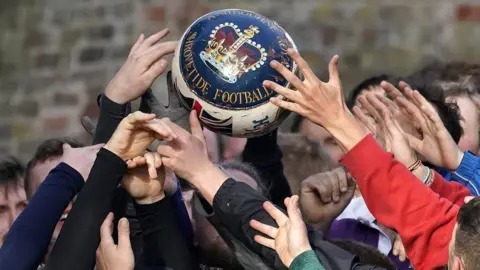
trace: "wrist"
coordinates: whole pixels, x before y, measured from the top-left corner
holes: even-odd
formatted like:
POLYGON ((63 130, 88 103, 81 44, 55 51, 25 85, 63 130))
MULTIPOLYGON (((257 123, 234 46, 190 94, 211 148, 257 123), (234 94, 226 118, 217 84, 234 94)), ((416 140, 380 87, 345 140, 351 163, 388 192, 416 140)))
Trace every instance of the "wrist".
POLYGON ((419 167, 412 171, 412 175, 413 173, 419 180, 423 182, 425 178, 427 175, 428 171, 428 167, 424 166, 425 165, 420 165, 419 167))
POLYGON ((117 94, 115 93, 120 91, 115 91, 115 89, 109 85, 106 89, 104 93, 105 96, 113 102, 119 104, 125 104, 129 102, 129 100, 127 100, 119 94, 117 94))
POLYGON ((209 201, 209 204, 213 205, 213 200, 216 194, 225 181, 230 177, 226 174, 219 168, 212 163, 208 164, 210 165, 205 166, 189 179, 186 179, 198 189, 203 196, 205 200, 209 201))
POLYGON ((459 149, 457 149, 456 159, 455 166, 452 166, 452 168, 448 168, 452 171, 458 170, 457 169, 460 165, 465 155, 466 154, 459 149))
POLYGON ((329 125, 323 127, 333 136, 340 146, 345 153, 352 149, 352 148, 366 136, 371 133, 367 129, 356 120, 351 113, 346 113, 346 114, 338 118, 336 122, 329 125))
POLYGON ((157 202, 165 198, 165 194, 162 190, 159 194, 149 196, 141 198, 135 198, 135 202, 140 205, 152 204, 157 202))

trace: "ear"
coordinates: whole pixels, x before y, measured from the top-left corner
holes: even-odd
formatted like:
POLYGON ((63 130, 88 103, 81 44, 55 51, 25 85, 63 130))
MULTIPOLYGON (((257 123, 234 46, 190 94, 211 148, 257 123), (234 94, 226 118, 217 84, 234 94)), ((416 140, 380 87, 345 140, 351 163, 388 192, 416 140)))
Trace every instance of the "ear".
POLYGON ((451 270, 465 270, 464 265, 462 261, 458 256, 454 256, 453 267, 453 269, 451 270))

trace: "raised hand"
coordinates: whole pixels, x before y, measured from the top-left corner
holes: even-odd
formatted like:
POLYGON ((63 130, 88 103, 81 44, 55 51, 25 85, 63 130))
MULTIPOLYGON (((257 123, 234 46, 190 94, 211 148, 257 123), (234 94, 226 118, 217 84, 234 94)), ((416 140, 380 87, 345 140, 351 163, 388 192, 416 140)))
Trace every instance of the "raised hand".
POLYGON ((288 89, 272 81, 264 81, 263 85, 267 88, 271 89, 283 97, 273 97, 269 100, 274 104, 285 109, 295 112, 307 118, 311 121, 322 126, 330 132, 344 152, 349 150, 369 133, 353 116, 346 106, 337 67, 338 61, 338 56, 334 56, 329 63, 329 82, 323 82, 317 78, 306 62, 296 51, 289 49, 288 54, 296 63, 305 78, 303 81, 279 62, 273 61, 269 64, 297 89, 295 90, 288 89), (284 96, 289 101, 283 100, 284 96))
POLYGON ((78 148, 73 148, 67 144, 63 144, 63 154, 60 161, 67 164, 81 174, 85 182, 87 180, 92 167, 97 157, 97 153, 103 146, 103 144, 99 144, 91 146, 78 148))
POLYGON ((100 231, 101 240, 96 253, 97 258, 96 263, 96 268, 99 270, 133 270, 135 265, 133 252, 130 241, 130 232, 128 220, 125 218, 120 219, 118 226, 118 245, 116 245, 112 237, 113 227, 113 214, 109 213, 102 225, 100 231))
POLYGON ((298 197, 297 195, 285 199, 285 204, 287 207, 288 216, 281 211, 268 201, 264 203, 264 208, 276 222, 279 228, 277 228, 267 225, 255 220, 250 221, 250 226, 254 229, 268 236, 269 238, 263 236, 257 235, 253 238, 256 242, 262 245, 275 250, 286 267, 289 267, 293 260, 299 255, 306 251, 311 250, 305 224, 302 219, 302 216, 298 204, 298 197))
POLYGON ((338 56, 334 56, 329 63, 329 82, 323 82, 318 78, 310 68, 305 60, 294 49, 289 49, 288 54, 296 63, 301 71, 305 79, 303 81, 283 65, 276 61, 272 61, 270 65, 276 70, 297 89, 297 91, 291 90, 277 84, 271 81, 264 81, 263 85, 268 88, 271 89, 292 102, 286 101, 279 97, 272 97, 271 102, 276 105, 294 112, 306 117, 313 122, 326 127, 334 124, 336 118, 348 111, 344 102, 344 98, 338 71, 337 68, 338 60, 338 56))
POLYGON ((177 134, 177 138, 169 142, 169 145, 160 145, 157 150, 162 156, 162 164, 173 171, 176 175, 189 181, 195 185, 198 179, 201 179, 205 177, 204 172, 209 170, 215 168, 214 164, 210 161, 203 132, 195 111, 191 111, 190 116, 191 133, 190 133, 173 123, 168 123, 172 130, 177 134))
POLYGON ((162 200, 165 196, 164 188, 165 180, 165 171, 161 161, 161 156, 157 153, 146 152, 144 157, 137 157, 127 162, 127 164, 130 169, 128 173, 122 178, 122 185, 138 204, 151 204, 162 200))
POLYGON ((165 71, 168 66, 168 59, 161 58, 168 54, 173 53, 177 45, 177 41, 159 43, 159 41, 167 35, 170 30, 165 29, 147 38, 142 34, 133 46, 125 63, 110 82, 104 94, 113 101, 120 104, 124 104, 134 100, 143 95, 151 85, 155 79, 165 71))
POLYGON ((373 116, 383 133, 383 138, 385 141, 385 150, 394 154, 394 158, 408 167, 412 165, 417 159, 415 152, 411 149, 406 135, 403 131, 398 122, 393 116, 388 107, 390 100, 383 96, 372 94, 370 93, 363 97, 359 100, 363 107, 373 116))
POLYGON ((310 176, 302 182, 300 197, 300 203, 304 217, 307 222, 324 231, 328 230, 331 223, 346 207, 350 202, 355 192, 356 184, 343 168, 339 167, 331 171, 310 176))
POLYGON ((444 125, 434 107, 417 91, 412 90, 407 84, 404 88, 405 97, 397 97, 396 102, 399 106, 405 109, 412 117, 421 131, 421 139, 414 136, 409 136, 409 140, 411 147, 431 163, 437 166, 453 170, 457 169, 463 158, 464 154, 459 148, 444 125))
POLYGON ((146 149, 152 143, 154 139, 165 140, 170 141, 177 137, 167 124, 171 121, 167 118, 159 119, 155 119, 155 114, 146 114, 138 111, 130 114, 122 120, 111 138, 104 147, 109 150, 124 160, 129 160, 138 156, 143 156, 146 149))

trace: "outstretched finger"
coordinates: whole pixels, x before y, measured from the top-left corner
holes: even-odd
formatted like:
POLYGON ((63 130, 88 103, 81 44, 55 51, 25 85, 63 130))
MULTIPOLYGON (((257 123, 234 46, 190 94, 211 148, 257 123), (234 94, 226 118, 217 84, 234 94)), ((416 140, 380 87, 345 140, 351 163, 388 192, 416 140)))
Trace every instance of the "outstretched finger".
POLYGON ((283 100, 277 97, 272 97, 271 99, 270 97, 270 102, 275 105, 282 108, 296 113, 306 117, 306 111, 301 106, 296 103, 283 100))
POLYGON ((174 139, 178 137, 177 136, 170 127, 167 123, 167 121, 163 119, 154 119, 142 125, 145 127, 155 132, 158 136, 157 137, 156 135, 157 139, 169 141, 170 141, 174 139))
POLYGON ((157 169, 155 165, 155 158, 153 154, 154 153, 147 152, 144 156, 146 161, 148 170, 149 176, 151 179, 156 179, 157 177, 157 169))
POLYGON ((336 55, 335 56, 334 55, 329 63, 328 70, 329 68, 329 83, 333 83, 335 85, 339 87, 341 86, 341 82, 338 70, 338 61, 339 57, 340 56, 336 55))
POLYGON ((167 28, 166 28, 152 35, 144 40, 137 50, 138 51, 141 53, 145 52, 149 48, 154 44, 161 40, 163 38, 169 33, 169 29, 167 28))
POLYGON ((394 85, 386 81, 382 81, 380 85, 390 97, 392 97, 393 100, 397 98, 398 97, 403 97, 403 95, 401 91, 397 89, 394 85))
POLYGON ((119 127, 120 128, 122 128, 130 130, 134 128, 137 124, 155 119, 155 114, 148 114, 138 111, 131 113, 120 122, 119 127))
POLYGON ((254 238, 255 241, 259 244, 272 249, 275 249, 275 243, 273 239, 269 239, 265 237, 259 235, 255 235, 254 238))
POLYGON ((277 71, 289 82, 298 90, 303 92, 306 88, 305 86, 298 76, 296 75, 286 67, 277 61, 275 60, 274 60, 270 62, 270 66, 277 71))
POLYGON ((256 220, 251 220, 250 222, 250 226, 254 229, 272 238, 275 238, 278 232, 278 228, 262 223, 256 220))
POLYGON ((368 100, 366 96, 362 96, 358 98, 358 101, 362 107, 362 108, 366 110, 370 117, 371 116, 375 122, 378 122, 381 117, 380 112, 378 112, 376 108, 371 104, 370 100, 368 100))
POLYGON ((298 202, 299 198, 297 195, 293 195, 295 196, 292 196, 288 205, 286 205, 287 207, 287 211, 289 218, 293 224, 300 224, 304 223, 302 217, 298 202))
POLYGON ((267 211, 272 218, 276 221, 279 226, 286 222, 288 219, 288 218, 285 214, 269 201, 266 201, 263 205, 265 210, 267 211))
POLYGON ((406 110, 406 112, 412 116, 413 116, 414 120, 419 127, 424 131, 422 132, 427 132, 428 128, 426 124, 427 119, 426 118, 419 107, 403 97, 400 97, 395 100, 398 105, 406 110))
POLYGON ((302 58, 298 52, 291 48, 287 50, 287 53, 295 62, 305 78, 306 79, 312 81, 317 81, 318 79, 306 61, 302 58))
POLYGON ((370 131, 375 137, 376 131, 376 129, 374 125, 373 124, 374 120, 367 116, 360 107, 356 106, 354 106, 352 110, 355 115, 360 122, 364 124, 370 131))
POLYGON ((206 145, 205 135, 204 135, 202 127, 199 120, 197 116, 197 112, 194 110, 193 109, 190 113, 189 119, 190 123, 191 134, 199 139, 206 145))
POLYGON ((289 89, 274 82, 267 80, 263 81, 263 86, 274 91, 280 95, 292 101, 297 103, 301 101, 301 97, 298 92, 294 91, 296 90, 289 89))
POLYGON ((129 54, 130 55, 136 51, 143 42, 145 38, 145 35, 142 33, 138 38, 135 43, 132 47, 129 54))

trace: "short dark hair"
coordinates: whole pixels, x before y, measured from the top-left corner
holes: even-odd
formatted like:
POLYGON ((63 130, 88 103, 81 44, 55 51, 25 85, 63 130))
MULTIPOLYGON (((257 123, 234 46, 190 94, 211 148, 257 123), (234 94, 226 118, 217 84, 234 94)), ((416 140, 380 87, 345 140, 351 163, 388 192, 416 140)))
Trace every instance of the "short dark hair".
POLYGON ((31 198, 33 195, 31 174, 31 170, 40 162, 44 162, 52 158, 59 157, 63 155, 63 144, 69 144, 73 148, 83 147, 84 145, 71 138, 53 138, 45 141, 38 146, 35 153, 33 157, 27 164, 25 171, 25 189, 27 196, 27 198, 31 198))
POLYGON ((389 270, 393 270, 397 269, 390 259, 381 253, 380 254, 379 250, 371 246, 356 241, 341 239, 333 239, 328 241, 348 252, 357 256, 359 263, 368 265, 375 266, 389 270))
POLYGON ((0 159, 0 185, 6 185, 11 183, 15 183, 22 186, 25 184, 22 180, 25 169, 21 162, 16 158, 12 156, 8 156, 0 159))
POLYGON ((256 168, 250 164, 241 161, 237 159, 233 159, 235 160, 231 160, 223 162, 219 165, 224 169, 228 169, 241 171, 249 176, 257 183, 259 190, 260 193, 268 199, 269 199, 269 191, 269 187, 266 187, 262 179, 260 174, 256 168))
POLYGON ((379 74, 381 75, 374 76, 366 79, 361 82, 355 87, 351 90, 346 101, 346 103, 347 107, 351 110, 353 107, 358 96, 364 91, 373 87, 375 87, 380 86, 380 85, 382 81, 386 81, 396 86, 398 85, 401 80, 401 78, 392 75, 386 74, 379 74))
POLYGON ((446 94, 446 96, 467 94, 470 95, 480 94, 480 65, 461 61, 441 62, 438 61, 425 66, 421 69, 415 72, 409 76, 409 82, 418 85, 436 84, 440 86, 446 94))
POLYGON ((480 269, 480 246, 478 245, 480 242, 480 197, 475 197, 469 202, 461 207, 457 216, 457 228, 455 238, 455 254, 461 258, 464 262, 467 270, 480 269))

